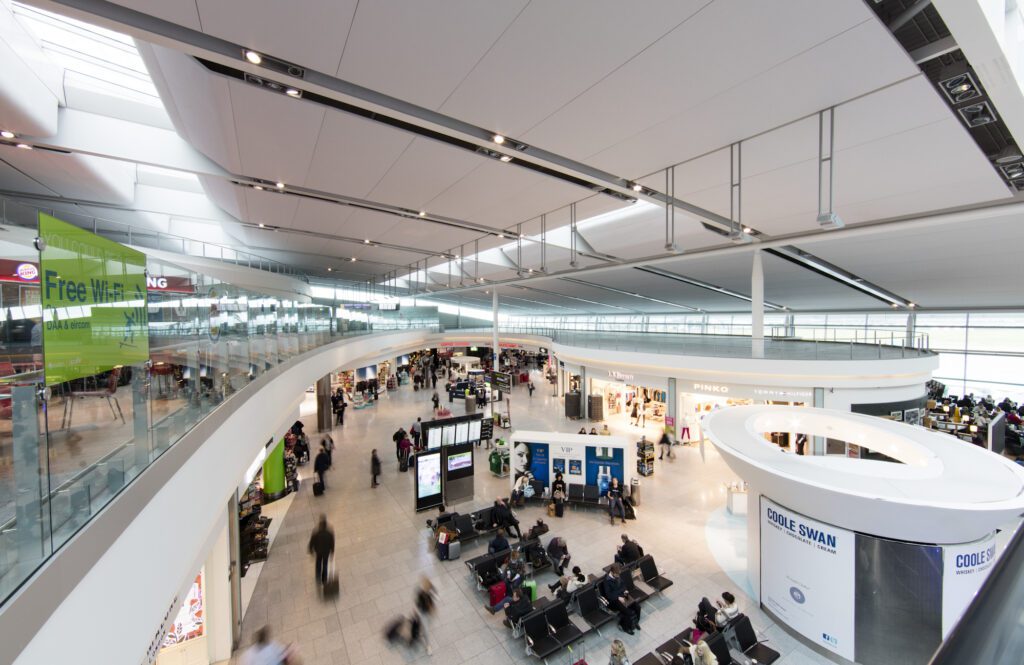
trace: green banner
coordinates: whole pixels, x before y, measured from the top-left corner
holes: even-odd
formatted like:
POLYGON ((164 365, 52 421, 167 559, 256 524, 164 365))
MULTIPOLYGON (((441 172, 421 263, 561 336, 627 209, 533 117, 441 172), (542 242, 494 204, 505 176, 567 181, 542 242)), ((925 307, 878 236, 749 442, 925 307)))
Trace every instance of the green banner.
POLYGON ((39 234, 44 243, 40 256, 40 283, 43 312, 43 332, 45 379, 48 386, 110 370, 116 367, 142 363, 149 359, 146 275, 146 255, 40 212, 39 217, 39 234))

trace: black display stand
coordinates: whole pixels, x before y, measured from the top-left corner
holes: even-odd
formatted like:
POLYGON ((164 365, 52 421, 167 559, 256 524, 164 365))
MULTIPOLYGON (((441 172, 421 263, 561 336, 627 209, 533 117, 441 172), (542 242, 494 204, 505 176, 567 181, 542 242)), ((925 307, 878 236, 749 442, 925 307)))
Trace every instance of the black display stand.
POLYGON ((603 409, 604 411, 604 397, 601 395, 588 395, 588 413, 590 421, 600 421, 604 420, 603 409))
POLYGON ((653 442, 644 440, 636 442, 637 452, 637 472, 643 476, 651 476, 654 472, 654 464, 655 458, 654 449, 655 447, 653 442))
POLYGON ((565 417, 572 419, 579 419, 581 416, 581 393, 577 392, 569 392, 564 395, 564 411, 565 417))

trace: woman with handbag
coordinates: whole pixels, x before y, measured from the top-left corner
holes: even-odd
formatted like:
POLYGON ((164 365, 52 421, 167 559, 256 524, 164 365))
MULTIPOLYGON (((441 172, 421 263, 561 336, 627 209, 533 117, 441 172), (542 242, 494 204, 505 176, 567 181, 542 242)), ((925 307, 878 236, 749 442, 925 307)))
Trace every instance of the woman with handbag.
POLYGON ((557 472, 555 475, 555 480, 551 483, 552 500, 555 506, 554 514, 558 517, 563 517, 564 501, 566 497, 566 484, 561 473, 557 472))

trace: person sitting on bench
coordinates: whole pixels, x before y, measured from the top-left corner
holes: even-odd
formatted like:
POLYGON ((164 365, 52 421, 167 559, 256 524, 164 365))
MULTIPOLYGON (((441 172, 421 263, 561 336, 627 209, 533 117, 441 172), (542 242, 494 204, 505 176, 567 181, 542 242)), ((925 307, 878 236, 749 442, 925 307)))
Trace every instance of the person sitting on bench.
POLYGON ((628 534, 621 534, 622 543, 617 550, 614 559, 617 563, 628 566, 638 561, 643 555, 643 551, 637 542, 629 539, 628 534))
POLYGON ((556 536, 552 538, 548 546, 547 551, 548 557, 556 571, 557 575, 562 576, 564 567, 567 566, 571 558, 564 539, 556 536))
POLYGON ((558 597, 565 599, 587 583, 587 578, 583 575, 579 566, 574 566, 570 575, 560 577, 558 581, 548 586, 551 591, 555 592, 558 597))
POLYGON ((519 588, 522 584, 525 572, 525 565, 520 552, 518 549, 514 549, 505 563, 502 576, 506 584, 507 589, 513 590, 519 588))
POLYGON ((523 592, 521 588, 517 588, 512 591, 511 600, 505 607, 505 611, 506 617, 503 622, 506 626, 510 627, 521 618, 532 611, 533 608, 529 596, 523 592))
POLYGON ((510 549, 510 545, 507 539, 506 539, 504 530, 499 528, 494 537, 490 542, 488 546, 488 553, 493 554, 497 552, 505 551, 510 549))
POLYGON ((516 538, 522 539, 522 533, 519 527, 519 523, 510 509, 501 498, 497 498, 494 503, 492 514, 492 519, 495 526, 503 528, 507 534, 512 534, 514 529, 516 538))
POLYGON ((630 598, 621 580, 622 568, 620 564, 614 563, 600 583, 600 591, 611 609, 619 614, 619 628, 631 635, 634 634, 634 630, 639 627, 640 612, 639 605, 630 598))

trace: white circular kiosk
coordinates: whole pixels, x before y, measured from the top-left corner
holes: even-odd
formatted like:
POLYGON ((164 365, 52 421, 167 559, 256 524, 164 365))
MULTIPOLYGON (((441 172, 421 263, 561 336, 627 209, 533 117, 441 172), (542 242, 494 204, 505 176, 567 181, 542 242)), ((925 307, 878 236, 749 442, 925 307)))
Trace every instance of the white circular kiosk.
POLYGON ((994 529, 1017 518, 1024 510, 1024 468, 998 455, 943 434, 871 416, 831 410, 765 405, 728 408, 704 416, 703 429, 733 471, 750 484, 747 523, 747 568, 751 586, 763 608, 823 651, 856 663, 925 663, 957 620, 992 567, 996 555, 994 529), (847 442, 885 457, 888 461, 832 456, 801 456, 782 451, 764 436, 780 430, 847 442))

